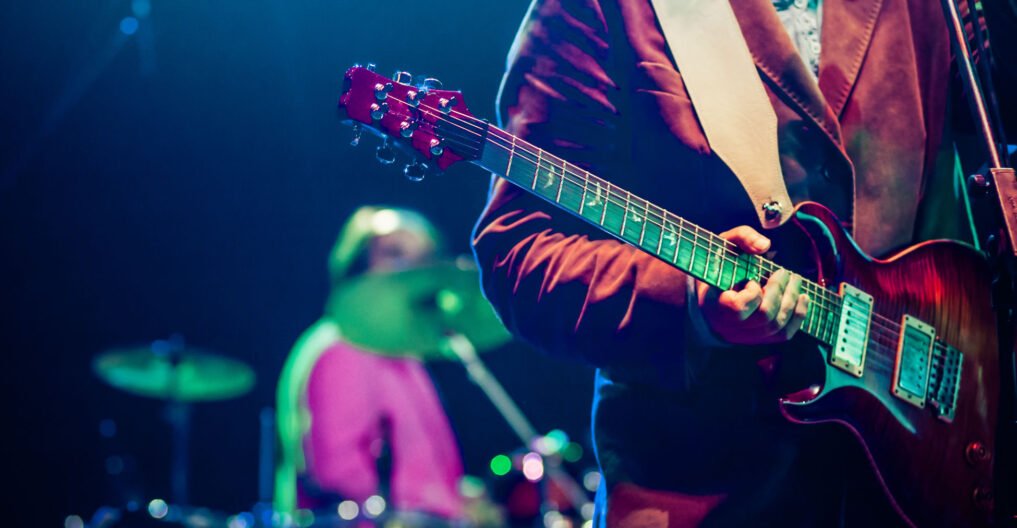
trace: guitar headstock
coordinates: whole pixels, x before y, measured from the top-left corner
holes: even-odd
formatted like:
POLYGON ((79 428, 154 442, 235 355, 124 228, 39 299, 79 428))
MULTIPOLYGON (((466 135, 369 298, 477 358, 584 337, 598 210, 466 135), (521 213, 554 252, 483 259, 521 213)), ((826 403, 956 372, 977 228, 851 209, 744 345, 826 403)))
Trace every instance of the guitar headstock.
POLYGON ((395 161, 395 148, 410 153, 413 161, 404 168, 404 175, 413 180, 422 179, 426 174, 444 170, 456 162, 474 160, 479 157, 487 132, 487 123, 476 118, 470 113, 460 92, 441 89, 441 83, 435 79, 428 78, 416 82, 408 72, 398 72, 391 78, 378 74, 371 64, 367 67, 355 66, 346 71, 343 91, 338 104, 339 110, 354 127, 353 146, 358 144, 362 130, 369 129, 385 139, 376 154, 380 163, 389 164, 395 161))

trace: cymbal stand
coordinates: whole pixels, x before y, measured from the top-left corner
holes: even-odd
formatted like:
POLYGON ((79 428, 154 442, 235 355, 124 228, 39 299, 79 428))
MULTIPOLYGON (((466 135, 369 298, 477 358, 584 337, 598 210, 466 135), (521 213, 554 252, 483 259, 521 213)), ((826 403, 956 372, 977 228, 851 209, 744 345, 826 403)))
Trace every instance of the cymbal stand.
MULTIPOLYGON (((446 339, 446 348, 455 355, 464 366, 471 380, 482 390, 525 446, 529 449, 533 448, 540 436, 526 417, 479 357, 473 345, 464 335, 457 333, 450 333, 446 339)), ((590 502, 577 482, 560 467, 560 461, 555 457, 547 457, 542 454, 546 475, 558 485, 566 494, 570 503, 577 512, 581 512, 583 505, 590 502)))
POLYGON ((171 397, 166 402, 164 417, 170 427, 171 439, 170 475, 171 479, 171 501, 178 506, 187 506, 189 501, 188 492, 189 442, 192 409, 190 403, 178 399, 180 378, 179 369, 184 348, 183 338, 175 335, 168 340, 152 342, 152 352, 167 358, 173 370, 169 381, 171 397))

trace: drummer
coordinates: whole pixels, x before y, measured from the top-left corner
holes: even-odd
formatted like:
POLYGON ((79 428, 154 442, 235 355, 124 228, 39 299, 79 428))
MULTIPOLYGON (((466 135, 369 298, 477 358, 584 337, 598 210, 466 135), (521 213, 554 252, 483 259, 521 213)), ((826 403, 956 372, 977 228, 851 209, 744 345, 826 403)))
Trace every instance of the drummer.
MULTIPOLYGON (((388 506, 402 512, 410 512, 453 521, 462 517, 463 502, 456 488, 463 472, 460 451, 431 379, 419 359, 376 355, 343 341, 341 329, 325 314, 299 337, 287 359, 278 385, 277 402, 281 455, 276 478, 275 509, 283 514, 292 514, 296 508, 332 509, 341 501, 353 500, 362 508, 369 497, 380 494, 379 483, 389 477, 388 506), (379 475, 378 458, 386 444, 391 455, 391 475, 379 475)), ((440 237, 433 226, 421 214, 403 209, 366 206, 355 211, 343 228, 328 260, 333 292, 347 280, 359 275, 400 271, 432 263, 441 253, 440 237)))

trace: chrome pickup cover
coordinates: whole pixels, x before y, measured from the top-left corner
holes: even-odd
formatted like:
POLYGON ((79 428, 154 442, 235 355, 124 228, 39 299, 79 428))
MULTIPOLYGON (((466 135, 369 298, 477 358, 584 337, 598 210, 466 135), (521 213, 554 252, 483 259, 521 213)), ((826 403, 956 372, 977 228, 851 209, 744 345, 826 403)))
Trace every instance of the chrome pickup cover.
POLYGON ((831 353, 830 362, 833 366, 857 377, 861 377, 864 371, 864 365, 874 298, 861 290, 843 282, 840 286, 840 294, 843 300, 834 343, 831 353))
POLYGON ((902 319, 900 336, 898 342, 894 371, 892 389, 893 394, 899 398, 920 408, 924 408, 928 389, 929 374, 931 369, 931 356, 935 339, 935 331, 932 326, 906 314, 902 319))

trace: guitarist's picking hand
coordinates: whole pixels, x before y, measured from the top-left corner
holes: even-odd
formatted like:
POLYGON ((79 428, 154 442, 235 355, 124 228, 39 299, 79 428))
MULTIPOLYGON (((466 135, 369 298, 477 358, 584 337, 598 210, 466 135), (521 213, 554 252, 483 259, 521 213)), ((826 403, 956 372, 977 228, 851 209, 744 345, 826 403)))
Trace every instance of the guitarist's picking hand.
MULTIPOLYGON (((808 309, 808 297, 800 292, 801 277, 781 269, 772 274, 761 288, 756 281, 748 281, 741 288, 723 291, 697 280, 697 296, 702 315, 712 332, 723 340, 733 344, 764 344, 788 341, 801 326, 808 309)), ((753 254, 762 254, 769 250, 771 241, 749 226, 740 226, 720 234, 724 238, 734 243, 743 251, 753 254)))

